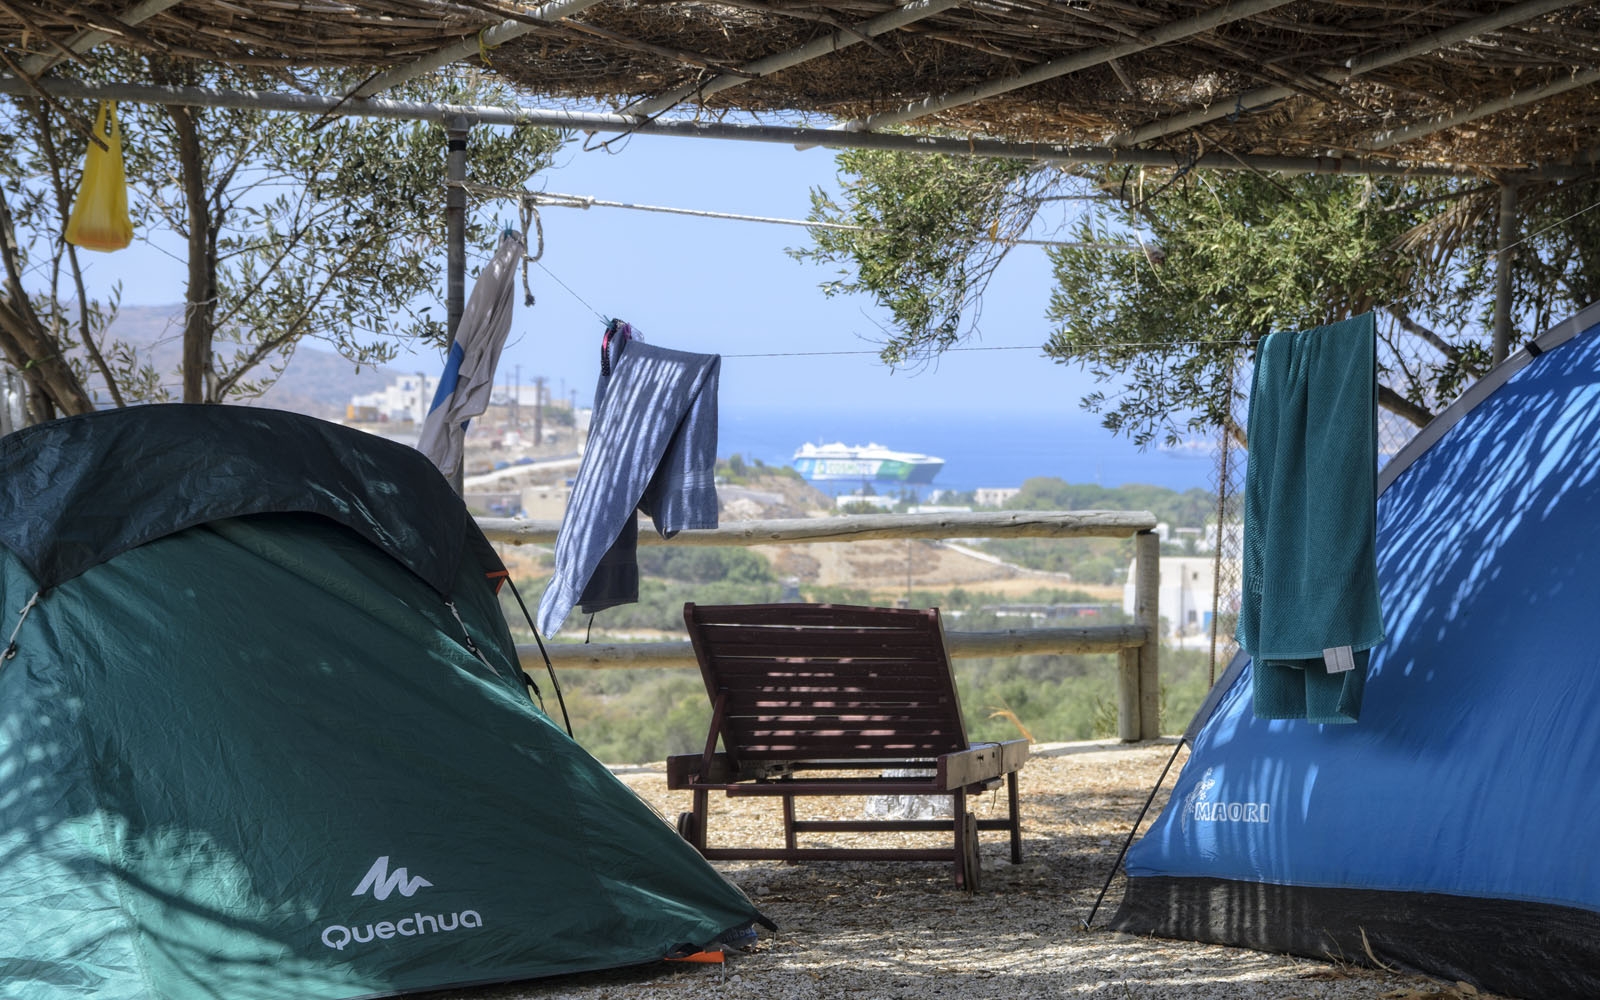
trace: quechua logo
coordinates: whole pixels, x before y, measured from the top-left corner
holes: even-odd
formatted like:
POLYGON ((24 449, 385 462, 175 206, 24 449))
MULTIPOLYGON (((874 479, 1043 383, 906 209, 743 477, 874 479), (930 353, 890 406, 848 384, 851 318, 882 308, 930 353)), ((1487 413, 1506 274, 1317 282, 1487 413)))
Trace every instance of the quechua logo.
POLYGON ((398 890, 402 896, 409 898, 420 888, 433 886, 431 882, 420 876, 411 879, 406 867, 398 867, 391 873, 388 868, 389 856, 381 856, 376 860, 352 894, 354 896, 361 896, 370 889, 374 897, 380 901, 387 900, 393 891, 398 890))

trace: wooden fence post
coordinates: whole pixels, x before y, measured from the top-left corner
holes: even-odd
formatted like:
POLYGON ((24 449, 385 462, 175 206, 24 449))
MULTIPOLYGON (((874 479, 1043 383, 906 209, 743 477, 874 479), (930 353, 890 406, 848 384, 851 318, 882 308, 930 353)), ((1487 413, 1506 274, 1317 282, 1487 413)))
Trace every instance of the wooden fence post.
POLYGON ((1140 647, 1131 647, 1119 650, 1118 665, 1117 705, 1118 715, 1118 738, 1125 742, 1135 742, 1140 739, 1140 647))

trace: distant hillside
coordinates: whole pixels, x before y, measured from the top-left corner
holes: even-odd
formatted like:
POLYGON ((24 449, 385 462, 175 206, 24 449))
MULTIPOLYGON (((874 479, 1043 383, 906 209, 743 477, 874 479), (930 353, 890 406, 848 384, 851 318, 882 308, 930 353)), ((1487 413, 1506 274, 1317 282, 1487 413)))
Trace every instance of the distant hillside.
MULTIPOLYGON (((281 379, 263 396, 251 404, 296 411, 326 418, 342 417, 351 395, 377 391, 404 373, 391 368, 364 366, 358 371, 353 363, 309 340, 299 345, 281 379)), ((163 306, 124 306, 110 329, 110 336, 134 346, 138 353, 152 362, 177 397, 181 356, 181 305, 163 306)))

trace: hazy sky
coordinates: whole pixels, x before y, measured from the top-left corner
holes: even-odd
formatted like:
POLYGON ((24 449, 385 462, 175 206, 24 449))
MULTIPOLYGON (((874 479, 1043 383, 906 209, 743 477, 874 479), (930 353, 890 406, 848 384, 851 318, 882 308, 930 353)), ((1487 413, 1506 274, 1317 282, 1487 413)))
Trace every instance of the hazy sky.
MULTIPOLYGON (((823 404, 907 412, 946 412, 953 407, 1020 413, 1071 413, 1093 381, 1074 366, 1059 366, 1039 353, 1048 329, 1043 317, 1050 288, 1048 260, 1042 247, 1017 247, 1001 268, 985 302, 977 347, 1023 347, 1028 349, 950 353, 931 371, 890 373, 873 355, 880 313, 865 297, 827 300, 818 288, 829 270, 793 260, 783 251, 807 242, 805 229, 600 208, 543 208, 546 243, 543 266, 530 271, 538 304, 517 311, 498 382, 519 366, 524 381, 544 374, 553 390, 590 394, 597 374, 601 315, 626 319, 662 347, 723 354, 723 408, 805 409, 823 404), (829 351, 864 352, 850 355, 739 357, 829 351)), ((834 184, 834 154, 824 149, 798 151, 788 145, 636 136, 612 153, 569 147, 539 180, 546 190, 624 201, 803 219, 810 187, 834 184)), ((121 277, 126 304, 169 304, 182 298, 181 262, 139 242, 124 251, 96 259, 93 277, 96 287, 121 277)), ((440 360, 429 352, 399 361, 399 368, 436 371, 440 360)), ((489 210, 514 223, 517 209, 509 202, 489 210)))

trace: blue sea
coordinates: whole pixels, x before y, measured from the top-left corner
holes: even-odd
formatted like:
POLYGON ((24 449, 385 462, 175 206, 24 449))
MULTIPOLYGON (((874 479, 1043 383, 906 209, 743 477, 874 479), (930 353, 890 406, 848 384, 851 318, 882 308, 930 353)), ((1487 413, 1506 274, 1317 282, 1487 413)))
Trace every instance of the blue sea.
MULTIPOLYGON (((747 460, 759 459, 770 465, 791 466, 794 451, 803 443, 877 444, 895 450, 921 453, 945 459, 945 465, 921 495, 940 489, 966 491, 981 487, 1015 487, 1032 477, 1056 477, 1070 483, 1089 483, 1112 487, 1134 484, 1157 485, 1180 491, 1196 487, 1210 490, 1216 451, 1211 442, 1197 441, 1173 450, 1152 446, 1144 450, 1100 427, 1097 416, 1086 413, 1022 414, 924 413, 911 414, 821 407, 811 412, 723 412, 719 422, 719 456, 739 454, 747 460)), ((839 482, 816 484, 831 493, 854 491, 859 483, 839 482)))

